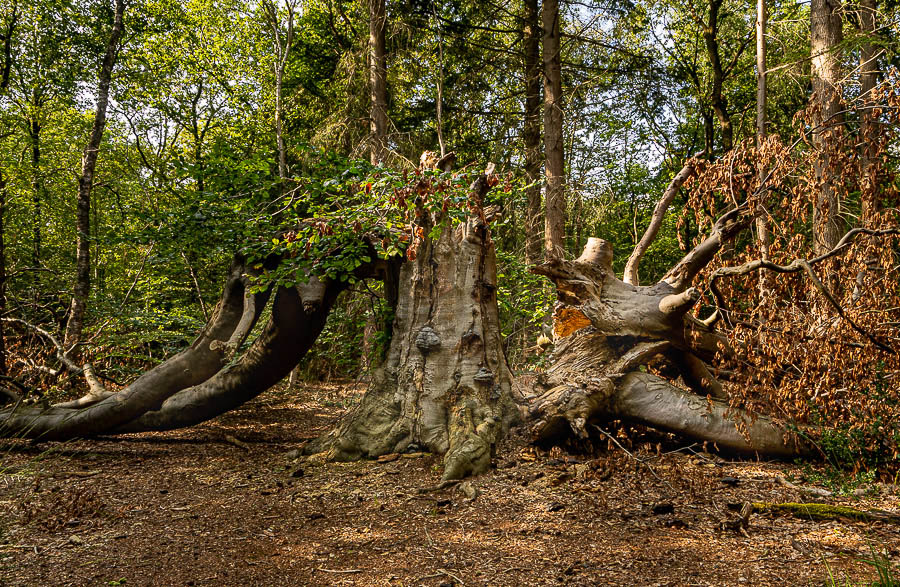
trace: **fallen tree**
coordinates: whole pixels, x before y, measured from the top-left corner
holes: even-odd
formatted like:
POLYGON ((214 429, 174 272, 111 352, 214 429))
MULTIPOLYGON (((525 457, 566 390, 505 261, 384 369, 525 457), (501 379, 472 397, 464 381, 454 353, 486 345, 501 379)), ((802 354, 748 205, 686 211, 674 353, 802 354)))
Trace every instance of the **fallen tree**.
MULTIPOLYGON (((555 282, 559 300, 554 313, 555 348, 548 368, 530 398, 515 396, 502 347, 496 297, 496 260, 484 198, 492 182, 490 173, 478 176, 468 189, 464 221, 454 221, 438 179, 418 179, 411 223, 404 229, 406 252, 378 254, 378 234, 360 233, 356 238, 362 251, 350 272, 332 278, 309 270, 299 284, 250 287, 257 268, 236 257, 210 323, 190 346, 114 394, 95 388, 83 399, 47 408, 17 402, 0 411, 2 436, 52 440, 184 427, 212 418, 251 399, 286 376, 316 340, 337 297, 353 279, 382 279, 394 310, 393 333, 386 358, 360 404, 333 431, 306 447, 338 460, 376 457, 387 453, 424 449, 444 454, 445 480, 485 471, 507 427, 526 418, 537 442, 558 442, 572 435, 587 439, 593 423, 611 418, 631 420, 737 451, 783 457, 805 453, 809 448, 776 421, 728 406, 722 387, 706 364, 726 346, 710 322, 701 322, 688 313, 700 297, 692 283, 726 243, 753 223, 752 205, 733 207, 714 224, 709 234, 657 283, 643 286, 621 282, 612 271, 612 249, 606 241, 591 238, 578 260, 554 259, 533 269, 555 282), (647 365, 662 355, 688 389, 647 371, 647 365), (269 302, 272 315, 247 350, 238 352, 269 302)), ((283 257, 266 260, 273 267, 287 260, 283 257)), ((637 260, 629 266, 637 276, 637 260)))

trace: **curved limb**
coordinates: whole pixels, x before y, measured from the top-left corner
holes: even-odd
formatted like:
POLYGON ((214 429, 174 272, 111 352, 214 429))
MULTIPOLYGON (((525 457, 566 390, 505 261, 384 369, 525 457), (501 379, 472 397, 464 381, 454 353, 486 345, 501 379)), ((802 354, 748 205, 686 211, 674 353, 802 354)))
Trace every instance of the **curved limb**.
POLYGON ((243 259, 237 256, 231 267, 220 302, 206 327, 190 346, 143 375, 122 391, 84 408, 67 408, 53 407, 46 409, 20 405, 0 411, 0 435, 8 437, 23 437, 47 440, 58 440, 102 434, 126 423, 161 404, 166 399, 181 390, 206 380, 220 370, 225 363, 225 356, 217 344, 229 340, 243 316, 246 282, 243 259))
POLYGON ((151 410, 112 431, 118 433, 168 430, 191 426, 215 417, 235 408, 257 396, 287 376, 311 347, 324 326, 329 312, 339 293, 346 288, 347 283, 329 281, 317 299, 301 295, 300 288, 279 288, 272 303, 272 315, 260 335, 234 365, 225 368, 206 381, 172 395, 157 409, 151 410))
POLYGON ((623 280, 626 284, 640 285, 638 269, 641 259, 656 237, 662 225, 667 210, 683 184, 694 174, 696 167, 695 160, 703 155, 702 151, 686 162, 682 170, 673 178, 655 207, 649 224, 640 240, 633 250, 625 266, 623 280))

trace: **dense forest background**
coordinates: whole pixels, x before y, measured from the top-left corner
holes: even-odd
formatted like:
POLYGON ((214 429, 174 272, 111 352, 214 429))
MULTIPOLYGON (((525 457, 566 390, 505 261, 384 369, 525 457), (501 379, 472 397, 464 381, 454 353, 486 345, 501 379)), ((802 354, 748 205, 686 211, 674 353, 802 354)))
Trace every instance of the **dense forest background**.
MULTIPOLYGON (((321 237, 363 226, 419 166, 422 151, 454 152, 461 173, 495 162, 500 183, 488 197, 503 213, 493 228, 500 266, 499 302, 507 356, 516 370, 540 369, 553 292, 548 282, 527 270, 547 253, 577 253, 591 235, 611 241, 619 273, 646 230, 661 195, 674 198, 640 265, 643 282, 659 279, 728 207, 751 198, 761 220, 722 252, 705 276, 761 257, 783 264, 827 254, 854 226, 882 232, 829 259, 822 276, 750 272, 705 291, 696 316, 704 318, 728 299, 727 334, 736 352, 719 365, 735 402, 796 422, 835 425, 818 441, 833 461, 889 472, 900 448, 897 277, 895 143, 897 8, 864 0, 847 4, 679 0, 591 3, 369 1, 134 1, 3 0, 0 28, 0 372, 9 385, 50 400, 81 384, 81 374, 65 367, 70 355, 93 364, 114 388, 184 346, 209 316, 231 256, 238 250, 262 260, 266 251, 285 246, 278 236, 301 219, 322 218, 321 237)), ((360 283, 344 296, 297 375, 308 379, 360 377, 383 350, 385 309, 379 287, 360 283)), ((346 270, 340 258, 322 271, 346 270)))

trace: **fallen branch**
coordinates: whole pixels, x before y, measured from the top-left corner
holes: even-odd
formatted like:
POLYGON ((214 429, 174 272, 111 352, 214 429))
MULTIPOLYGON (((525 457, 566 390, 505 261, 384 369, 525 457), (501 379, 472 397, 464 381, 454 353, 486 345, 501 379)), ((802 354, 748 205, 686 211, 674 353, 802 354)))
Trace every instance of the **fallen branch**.
POLYGON ((228 443, 238 447, 244 450, 249 451, 251 447, 246 443, 242 441, 231 435, 225 435, 224 440, 228 443))
POLYGON ((78 374, 82 373, 82 368, 80 367, 70 359, 65 351, 63 346, 57 338, 47 330, 23 320, 16 318, 0 318, 1 321, 20 324, 46 338, 55 347, 57 352, 56 356, 65 367, 72 372, 78 374))
POLYGON ((625 266, 623 280, 627 284, 640 285, 638 269, 641 259, 657 236, 668 208, 681 187, 694 174, 696 167, 696 159, 703 155, 705 151, 701 151, 686 162, 682 170, 673 178, 655 207, 649 224, 640 240, 633 250, 625 266))
POLYGON ((344 570, 338 569, 329 569, 321 567, 317 567, 315 570, 322 572, 336 574, 350 574, 361 573, 365 571, 362 569, 348 569, 344 570))
POLYGON ((822 497, 833 497, 833 492, 824 489, 813 487, 797 485, 788 481, 781 475, 776 475, 775 479, 777 483, 787 488, 801 491, 822 497))

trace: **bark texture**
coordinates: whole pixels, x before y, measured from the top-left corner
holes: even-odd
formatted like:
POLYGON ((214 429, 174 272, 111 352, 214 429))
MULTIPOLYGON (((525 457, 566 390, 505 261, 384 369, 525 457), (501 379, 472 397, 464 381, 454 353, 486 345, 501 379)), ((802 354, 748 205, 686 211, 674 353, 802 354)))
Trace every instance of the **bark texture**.
POLYGON ((371 163, 376 165, 384 161, 385 153, 385 138, 387 130, 386 51, 385 31, 386 21, 385 0, 368 0, 369 12, 369 33, 368 54, 370 98, 370 155, 371 163))
POLYGON ((560 19, 558 0, 548 0, 543 3, 542 14, 543 36, 544 94, 544 134, 547 181, 545 195, 545 258, 562 257, 564 253, 566 213, 563 120, 563 106, 561 72, 560 19))
POLYGON ((525 86, 525 110, 523 130, 524 154, 524 170, 528 181, 531 185, 526 189, 527 199, 527 209, 525 221, 525 264, 532 265, 540 262, 542 258, 542 231, 543 219, 540 175, 542 163, 541 140, 541 101, 540 21, 537 0, 524 0, 523 29, 524 74, 525 86))
POLYGON ((82 156, 82 171, 78 181, 78 190, 76 220, 77 236, 76 277, 73 295, 63 343, 67 352, 80 342, 86 305, 90 291, 90 202, 95 170, 106 121, 106 114, 109 97, 109 89, 119 47, 119 42, 123 32, 123 16, 125 8, 125 0, 116 0, 114 22, 100 70, 97 103, 91 134, 82 156))
MULTIPOLYGON (((483 215, 477 214, 454 229, 446 218, 428 218, 426 213, 420 217, 427 235, 433 223, 442 226, 439 238, 424 240, 414 261, 403 264, 399 274, 400 286, 390 347, 385 361, 359 405, 335 430, 307 446, 308 452, 325 452, 331 460, 349 460, 411 450, 426 450, 444 455, 444 479, 456 479, 487 470, 496 444, 517 412, 512 401, 511 375, 503 352, 496 295, 496 263, 493 243, 483 215)), ((484 175, 471 186, 476 211, 488 187, 484 175)))

